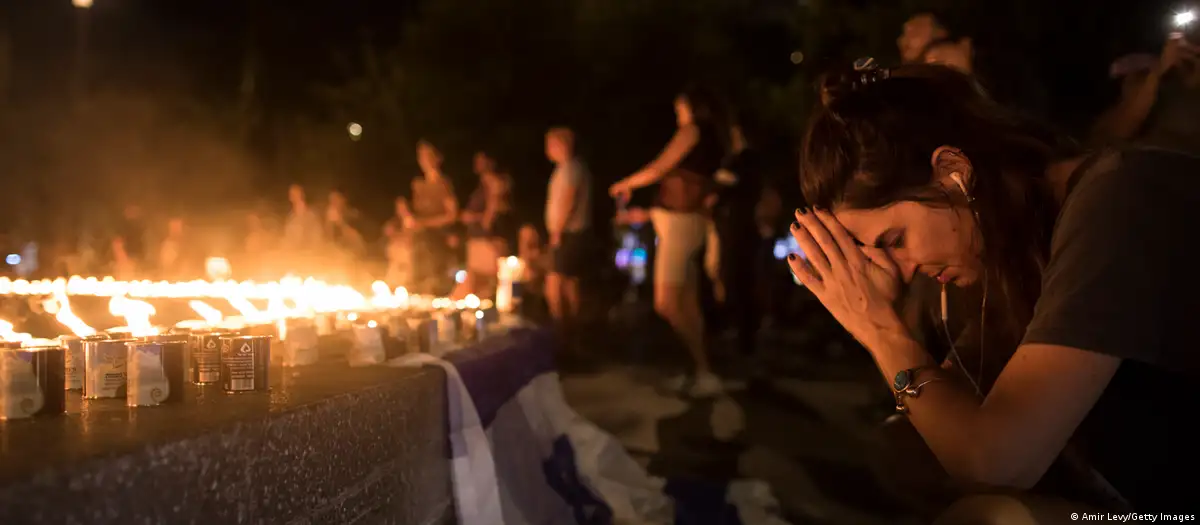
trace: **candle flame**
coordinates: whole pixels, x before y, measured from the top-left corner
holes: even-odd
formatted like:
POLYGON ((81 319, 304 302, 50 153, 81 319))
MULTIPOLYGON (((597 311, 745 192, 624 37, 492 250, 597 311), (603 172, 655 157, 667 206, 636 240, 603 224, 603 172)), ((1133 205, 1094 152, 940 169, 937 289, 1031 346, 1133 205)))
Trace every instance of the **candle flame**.
POLYGON ((192 300, 187 304, 196 312, 201 316, 208 325, 214 326, 219 324, 224 317, 220 311, 208 304, 199 300, 192 300))
POLYGON ((68 328, 78 337, 88 337, 96 335, 97 331, 92 327, 87 324, 72 311, 68 297, 63 291, 55 291, 53 296, 45 301, 43 305, 47 312, 54 314, 57 321, 68 328))
POLYGON ((0 340, 14 342, 22 342, 34 340, 31 334, 16 332, 12 323, 6 320, 0 319, 0 340))
POLYGON ((125 318, 126 324, 130 330, 130 334, 135 337, 141 337, 159 334, 158 329, 151 324, 150 318, 157 313, 153 305, 143 301, 131 299, 123 296, 115 296, 110 300, 109 309, 113 315, 125 318))

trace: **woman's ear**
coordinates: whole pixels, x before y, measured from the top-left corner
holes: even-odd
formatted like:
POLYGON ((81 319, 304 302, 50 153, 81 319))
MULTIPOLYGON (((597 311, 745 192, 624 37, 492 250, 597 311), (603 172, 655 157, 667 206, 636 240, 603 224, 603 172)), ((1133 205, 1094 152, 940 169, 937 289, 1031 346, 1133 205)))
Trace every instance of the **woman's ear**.
POLYGON ((936 149, 931 156, 931 166, 933 170, 933 177, 935 182, 951 191, 958 192, 969 198, 973 171, 970 159, 960 150, 952 146, 945 145, 936 149))

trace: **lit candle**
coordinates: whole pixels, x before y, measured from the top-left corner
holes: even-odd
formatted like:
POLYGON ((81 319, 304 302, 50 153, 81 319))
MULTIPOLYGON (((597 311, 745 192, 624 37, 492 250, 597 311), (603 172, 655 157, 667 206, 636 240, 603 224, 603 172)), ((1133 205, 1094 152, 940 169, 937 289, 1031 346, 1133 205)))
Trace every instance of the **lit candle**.
POLYGON ((498 285, 495 304, 498 311, 505 313, 509 313, 513 311, 515 305, 513 289, 514 283, 520 280, 523 270, 524 264, 520 259, 514 256, 498 259, 498 285))

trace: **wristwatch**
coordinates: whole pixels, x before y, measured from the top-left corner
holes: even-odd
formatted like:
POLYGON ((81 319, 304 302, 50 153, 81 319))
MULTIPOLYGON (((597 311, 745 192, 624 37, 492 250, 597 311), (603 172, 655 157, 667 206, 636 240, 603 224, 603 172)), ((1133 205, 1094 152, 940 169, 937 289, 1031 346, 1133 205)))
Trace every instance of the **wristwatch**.
POLYGON ((940 380, 940 377, 934 376, 923 380, 918 378, 919 373, 927 368, 925 367, 920 367, 903 370, 897 373, 892 383, 892 387, 896 402, 896 408, 899 413, 907 413, 908 409, 904 402, 906 398, 914 398, 919 397, 921 389, 928 384, 940 380))

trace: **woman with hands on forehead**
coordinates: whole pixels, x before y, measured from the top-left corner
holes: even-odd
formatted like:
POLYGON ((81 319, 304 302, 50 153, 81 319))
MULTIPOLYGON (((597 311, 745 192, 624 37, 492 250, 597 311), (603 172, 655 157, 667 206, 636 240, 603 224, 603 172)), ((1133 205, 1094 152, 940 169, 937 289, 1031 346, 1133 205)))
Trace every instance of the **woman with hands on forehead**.
POLYGON ((1086 153, 1067 140, 994 104, 967 75, 935 64, 882 69, 866 58, 844 73, 825 77, 820 106, 810 122, 802 148, 801 186, 812 208, 797 210, 791 232, 806 257, 788 257, 794 275, 870 353, 895 394, 897 411, 906 415, 948 474, 973 486, 1023 490, 1082 501, 1096 507, 1157 512, 1187 510, 1196 484, 1161 474, 1200 470, 1200 449, 1170 436, 1191 427, 1167 407, 1200 405, 1195 380, 1200 364, 1190 326, 1200 314, 1200 280, 1174 278, 1168 268, 1183 260, 1200 200, 1200 159, 1164 150, 1123 149, 1086 153), (1001 370, 968 370, 952 351, 945 363, 937 363, 911 334, 895 308, 908 282, 920 272, 946 285, 982 288, 978 332, 980 351, 1009 356, 1001 370), (996 348, 1004 340, 1021 342, 1014 348, 996 348))

